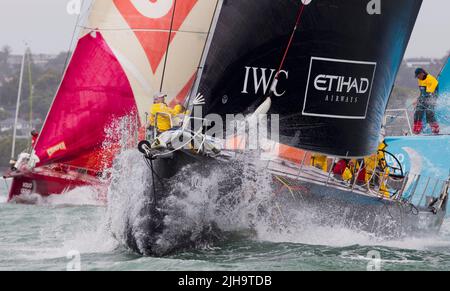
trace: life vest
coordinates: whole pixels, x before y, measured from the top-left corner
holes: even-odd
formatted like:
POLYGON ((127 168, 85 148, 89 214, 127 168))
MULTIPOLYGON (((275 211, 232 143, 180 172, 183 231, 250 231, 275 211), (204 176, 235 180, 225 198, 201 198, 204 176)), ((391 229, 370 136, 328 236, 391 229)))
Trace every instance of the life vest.
POLYGON ((327 164, 327 156, 318 154, 313 154, 311 157, 311 165, 324 171, 325 172, 327 172, 328 165, 327 164))
POLYGON ((38 137, 38 135, 33 135, 31 139, 31 145, 33 149, 34 147, 38 137))
POLYGON ((349 181, 353 178, 353 174, 350 168, 348 167, 346 167, 342 175, 342 179, 345 181, 349 181))
POLYGON ((169 108, 165 103, 156 103, 151 106, 150 113, 149 122, 150 120, 150 125, 155 126, 155 118, 158 113, 157 122, 157 128, 159 132, 164 132, 170 129, 171 129, 171 120, 172 116, 176 115, 178 113, 173 109, 169 108))
POLYGON ((437 90, 439 83, 437 79, 433 76, 429 74, 428 74, 424 80, 418 80, 418 84, 421 91, 430 94, 435 94, 437 90))
POLYGON ((344 160, 339 160, 335 165, 333 169, 333 174, 338 175, 342 175, 347 167, 347 162, 344 160))

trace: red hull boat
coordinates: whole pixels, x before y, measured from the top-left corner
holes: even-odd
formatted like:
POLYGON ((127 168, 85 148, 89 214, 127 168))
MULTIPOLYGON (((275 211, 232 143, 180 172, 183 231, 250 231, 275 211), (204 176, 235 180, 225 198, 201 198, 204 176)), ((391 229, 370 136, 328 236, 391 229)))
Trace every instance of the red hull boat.
POLYGON ((79 187, 86 186, 90 186, 96 189, 99 194, 99 200, 106 200, 106 191, 109 183, 100 179, 97 174, 89 171, 87 172, 82 169, 63 165, 53 165, 51 166, 46 166, 30 170, 25 170, 10 172, 4 178, 12 178, 12 182, 9 193, 8 201, 12 201, 16 197, 21 195, 38 194, 44 196, 48 196, 56 194, 62 194, 79 187))
MULTIPOLYGON (((146 122, 146 113, 153 102, 152 97, 155 93, 161 91, 167 94, 170 105, 181 103, 194 93, 192 89, 200 72, 199 67, 210 35, 209 30, 218 5, 213 1, 186 0, 175 9, 174 5, 148 2, 137 5, 128 1, 94 1, 89 11, 86 23, 78 25, 82 28, 80 36, 40 134, 32 151, 28 153, 31 161, 18 166, 19 170, 7 173, 4 177, 13 178, 9 199, 24 193, 36 193, 44 196, 61 193, 79 186, 92 186, 104 189, 106 183, 99 176, 104 178, 119 149, 130 146, 135 147, 139 139, 137 132, 146 122), (205 15, 201 19, 192 15, 205 15)), ((169 3, 173 1, 160 1, 169 3)))

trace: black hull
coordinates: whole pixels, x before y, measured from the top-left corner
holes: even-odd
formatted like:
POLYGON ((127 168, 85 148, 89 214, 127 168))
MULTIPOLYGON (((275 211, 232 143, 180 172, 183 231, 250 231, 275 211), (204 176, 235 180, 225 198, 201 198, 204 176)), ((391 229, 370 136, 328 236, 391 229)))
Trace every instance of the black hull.
MULTIPOLYGON (((313 183, 289 179, 289 189, 285 183, 279 183, 281 177, 285 182, 288 178, 273 174, 272 191, 269 205, 277 205, 277 209, 280 213, 274 213, 273 209, 260 207, 257 220, 270 220, 276 229, 294 223, 288 219, 291 215, 314 212, 317 217, 314 223, 318 225, 339 225, 347 228, 364 231, 381 237, 390 239, 414 236, 424 236, 438 233, 445 217, 446 206, 434 215, 430 209, 418 209, 410 205, 399 202, 342 190, 329 186, 318 185, 313 183)), ((126 238, 127 247, 139 254, 151 256, 164 256, 182 250, 194 248, 199 245, 209 244, 219 242, 225 238, 225 233, 213 222, 205 224, 200 231, 196 231, 196 238, 192 239, 194 233, 187 231, 176 234, 176 244, 167 247, 160 247, 159 242, 160 237, 166 230, 165 218, 170 212, 173 217, 175 212, 183 212, 185 209, 176 209, 166 205, 167 193, 172 193, 175 184, 182 184, 196 191, 205 191, 195 185, 189 174, 180 176, 179 174, 189 168, 201 173, 201 179, 209 179, 215 171, 223 171, 227 173, 229 181, 226 185, 219 185, 221 196, 231 192, 241 184, 243 177, 242 168, 231 166, 235 161, 222 161, 211 158, 193 154, 189 151, 178 151, 172 155, 152 161, 153 174, 148 171, 148 180, 156 183, 148 182, 145 194, 147 203, 141 205, 140 216, 144 218, 139 226, 140 237, 136 237, 136 225, 130 221, 126 238)))
MULTIPOLYGON (((407 0, 383 1, 381 14, 372 14, 368 8, 369 1, 359 0, 314 0, 304 8, 300 24, 296 32, 272 99, 272 107, 269 114, 278 114, 280 118, 280 138, 282 143, 308 150, 332 155, 353 157, 370 155, 376 150, 383 117, 393 85, 421 5, 422 0, 407 0), (352 87, 345 87, 339 78, 345 78, 345 82, 355 82, 352 87), (336 78, 331 81, 326 76, 336 78)), ((269 93, 269 88, 283 56, 296 21, 296 16, 302 1, 274 0, 236 0, 224 2, 207 56, 198 90, 207 99, 206 112, 224 115, 248 112, 269 93)))
MULTIPOLYGON (((199 245, 205 244, 222 239, 222 234, 213 223, 207 225, 204 229, 197 233, 198 237, 195 241, 192 238, 193 234, 189 232, 180 231, 175 238, 176 243, 169 246, 161 245, 160 240, 167 228, 165 219, 169 214, 178 215, 182 215, 183 209, 174 209, 167 205, 166 200, 170 195, 173 195, 172 186, 177 175, 188 166, 194 166, 202 172, 204 176, 208 176, 212 169, 221 165, 216 160, 203 156, 194 154, 190 151, 179 150, 173 153, 156 159, 151 161, 147 159, 148 169, 145 182, 146 188, 144 193, 145 199, 141 205, 136 206, 140 208, 137 221, 135 217, 128 217, 127 225, 125 229, 124 240, 127 247, 136 253, 147 256, 163 256, 168 255, 183 249, 192 249, 199 245)), ((189 177, 183 176, 187 179, 180 181, 183 184, 192 186, 193 181, 189 177)))

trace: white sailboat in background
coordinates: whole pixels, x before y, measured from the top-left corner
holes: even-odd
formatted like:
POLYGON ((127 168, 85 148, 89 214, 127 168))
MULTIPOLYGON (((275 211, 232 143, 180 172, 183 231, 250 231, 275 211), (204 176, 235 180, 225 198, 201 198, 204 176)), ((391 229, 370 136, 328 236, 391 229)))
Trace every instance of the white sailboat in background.
POLYGON ((16 162, 15 159, 16 144, 17 130, 18 119, 19 117, 20 106, 22 91, 22 87, 24 71, 26 57, 28 49, 24 52, 24 53, 21 64, 20 76, 19 81, 18 93, 16 105, 15 117, 15 121, 13 131, 12 144, 11 155, 11 159, 10 163, 12 167, 16 162))
MULTIPOLYGON (((13 168, 17 162, 16 160, 16 152, 17 132, 17 128, 20 110, 20 106, 22 94, 22 88, 24 76, 25 67, 25 63, 27 58, 27 55, 30 51, 28 47, 26 47, 22 58, 19 79, 18 93, 17 97, 15 115, 15 120, 13 130, 12 142, 11 153, 11 158, 9 163, 11 168, 13 168)), ((7 194, 10 188, 12 179, 4 177, 2 177, 7 194)), ((30 82, 31 85, 31 79, 30 82)), ((30 64, 30 59, 29 62, 30 64)))

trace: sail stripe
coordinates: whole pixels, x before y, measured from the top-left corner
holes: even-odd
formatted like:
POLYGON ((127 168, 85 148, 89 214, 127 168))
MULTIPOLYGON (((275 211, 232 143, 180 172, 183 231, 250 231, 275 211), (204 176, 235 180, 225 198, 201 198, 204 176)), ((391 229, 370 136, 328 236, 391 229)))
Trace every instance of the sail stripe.
POLYGON ((196 96, 198 93, 198 91, 204 70, 205 65, 211 46, 213 37, 215 33, 219 19, 220 14, 224 3, 224 0, 217 0, 213 18, 208 32, 208 38, 203 52, 198 69, 197 75, 193 89, 191 93, 192 96, 196 96))
MULTIPOLYGON (((197 0, 188 0, 180 1, 177 7, 175 6, 178 1, 164 1, 160 0, 155 2, 171 2, 170 9, 164 16, 156 17, 163 14, 153 14, 155 17, 147 17, 141 14, 138 7, 134 6, 132 2, 128 1, 115 0, 114 3, 117 7, 131 28, 148 27, 153 27, 171 31, 178 30, 194 6, 197 2, 197 0)), ((165 44, 169 38, 169 45, 177 33, 170 34, 170 32, 160 32, 134 31, 145 51, 150 62, 154 74, 167 51, 165 44)), ((153 4, 148 1, 148 5, 150 8, 153 4)))

